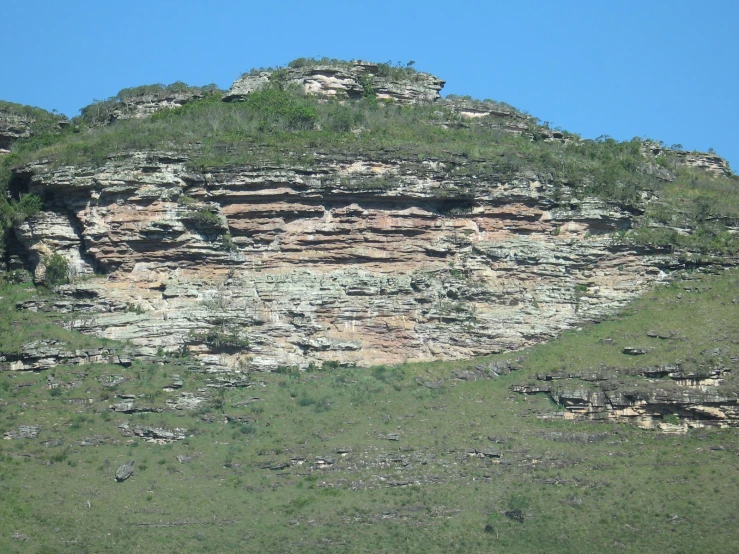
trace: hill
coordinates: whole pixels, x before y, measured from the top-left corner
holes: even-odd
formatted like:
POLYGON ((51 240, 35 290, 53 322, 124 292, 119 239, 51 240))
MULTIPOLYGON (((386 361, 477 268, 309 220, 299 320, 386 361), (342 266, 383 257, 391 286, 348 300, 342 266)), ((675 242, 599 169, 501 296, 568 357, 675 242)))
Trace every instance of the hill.
POLYGON ((737 449, 736 316, 737 178, 722 158, 643 138, 621 143, 605 136, 591 141, 548 125, 504 103, 439 95, 445 81, 407 67, 356 61, 298 59, 283 68, 252 69, 227 91, 179 84, 136 87, 82 109, 73 121, 4 103, 7 145, 0 172, 4 317, 0 322, 0 407, 3 436, 0 486, 4 487, 3 551, 108 551, 230 551, 246 544, 253 550, 404 551, 582 551, 597 546, 632 551, 734 551, 732 475, 737 449))

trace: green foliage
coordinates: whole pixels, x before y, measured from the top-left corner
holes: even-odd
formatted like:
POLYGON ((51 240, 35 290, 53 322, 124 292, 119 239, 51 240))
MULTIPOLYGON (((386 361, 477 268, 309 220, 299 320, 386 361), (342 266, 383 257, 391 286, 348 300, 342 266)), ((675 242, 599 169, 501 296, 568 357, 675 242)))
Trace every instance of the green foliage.
POLYGON ((145 311, 143 307, 139 304, 129 304, 131 303, 127 304, 125 309, 125 313, 133 313, 137 315, 141 315, 141 314, 145 313, 145 311))
POLYGON ((216 226, 220 225, 221 221, 218 215, 206 209, 201 209, 196 211, 190 216, 193 221, 201 225, 206 226, 216 226))
POLYGON ((67 283, 69 282, 69 265, 66 259, 61 254, 54 253, 44 258, 43 262, 46 268, 44 283, 49 286, 54 286, 67 283))
POLYGON ((214 328, 201 333, 192 333, 191 340, 205 344, 217 351, 242 350, 247 350, 251 347, 248 337, 242 336, 238 331, 221 328, 214 328))
POLYGON ((327 360, 329 361, 324 361, 321 366, 321 371, 329 371, 334 370, 340 367, 340 362, 336 360, 327 360))
POLYGON ((374 88, 372 75, 365 74, 359 77, 359 81, 362 87, 362 96, 365 98, 376 98, 376 92, 374 88))
POLYGON ((406 376, 405 368, 402 366, 390 366, 381 365, 372 367, 372 374, 374 378, 387 384, 393 384, 404 380, 406 376))
POLYGON ((181 93, 190 93, 203 96, 214 96, 219 90, 215 84, 208 85, 201 87, 188 85, 179 81, 169 85, 157 84, 125 88, 119 91, 115 96, 101 100, 94 100, 92 104, 84 107, 80 110, 79 122, 89 125, 96 125, 108 123, 117 109, 123 109, 126 103, 138 99, 149 96, 162 99, 170 95, 181 93))
POLYGON ((226 233, 221 236, 221 248, 226 251, 230 252, 234 252, 238 251, 238 247, 234 241, 232 236, 230 233, 226 233))
POLYGON ((674 414, 667 414, 663 416, 663 421, 668 424, 674 425, 678 425, 680 424, 680 420, 678 416, 674 414))
POLYGON ((179 196, 178 200, 178 204, 183 205, 181 206, 189 207, 194 205, 198 203, 199 202, 195 199, 187 195, 184 195, 184 194, 179 196))
POLYGON ((293 131, 308 130, 313 128, 318 117, 316 108, 311 101, 292 91, 273 86, 263 88, 248 95, 244 102, 248 111, 253 114, 257 120, 257 128, 261 131, 293 131))
POLYGON ((20 223, 41 211, 43 207, 43 201, 38 195, 32 194, 25 194, 17 201, 13 200, 9 200, 4 196, 0 196, 0 233, 3 232, 12 225, 20 223))

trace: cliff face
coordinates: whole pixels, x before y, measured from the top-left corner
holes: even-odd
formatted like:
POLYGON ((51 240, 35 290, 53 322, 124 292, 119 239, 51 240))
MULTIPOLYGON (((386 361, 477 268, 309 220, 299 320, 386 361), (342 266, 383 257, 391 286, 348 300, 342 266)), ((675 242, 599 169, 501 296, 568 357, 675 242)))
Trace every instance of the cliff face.
POLYGON ((169 92, 164 91, 157 94, 144 94, 122 100, 110 111, 110 123, 120 120, 133 119, 147 117, 161 110, 179 107, 191 101, 201 98, 202 94, 198 92, 191 91, 169 92))
POLYGON ((684 432, 689 428, 708 426, 726 427, 739 425, 739 407, 735 387, 723 387, 725 379, 732 374, 732 363, 703 368, 700 372, 684 370, 679 363, 670 365, 642 368, 628 372, 618 368, 608 370, 604 368, 584 373, 550 373, 536 376, 539 383, 513 386, 513 391, 525 394, 545 393, 564 410, 558 416, 568 420, 613 421, 635 423, 644 428, 657 428, 670 432, 684 432), (681 419, 670 422, 663 419, 666 414, 676 414, 681 419), (625 373, 633 379, 627 383, 624 378, 625 373))
POLYGON ((69 120, 64 116, 51 113, 41 109, 0 100, 0 154, 8 153, 13 142, 31 137, 43 132, 57 132, 63 127, 69 125, 69 120))
POLYGON ((18 187, 45 197, 48 209, 15 228, 16 237, 28 252, 38 280, 43 279, 45 257, 56 252, 68 259, 74 275, 91 277, 61 287, 62 300, 23 307, 83 313, 75 328, 100 336, 131 341, 140 356, 162 351, 188 351, 213 369, 265 369, 330 361, 363 364, 461 358, 518 348, 546 339, 584 319, 601 319, 665 276, 659 269, 670 263, 667 256, 613 243, 612 232, 630 228, 633 214, 624 208, 589 198, 556 203, 552 187, 531 173, 502 181, 483 164, 456 159, 418 161, 399 158, 391 153, 351 158, 317 153, 311 166, 288 162, 227 168, 207 173, 192 171, 182 155, 139 152, 113 159, 102 168, 27 166, 18 172, 18 187))
POLYGON ((272 80, 287 86, 293 85, 302 89, 305 93, 342 99, 349 99, 372 95, 381 100, 386 100, 406 104, 435 101, 440 98, 439 91, 444 87, 444 81, 430 74, 390 67, 386 65, 360 61, 355 61, 344 64, 321 64, 304 67, 289 68, 277 71, 262 71, 244 75, 233 84, 231 88, 222 98, 226 101, 241 100, 250 93, 266 85, 272 80))
POLYGON ((30 122, 18 114, 8 113, 0 111, 0 153, 4 153, 9 151, 11 143, 16 140, 29 137, 30 135, 30 122))

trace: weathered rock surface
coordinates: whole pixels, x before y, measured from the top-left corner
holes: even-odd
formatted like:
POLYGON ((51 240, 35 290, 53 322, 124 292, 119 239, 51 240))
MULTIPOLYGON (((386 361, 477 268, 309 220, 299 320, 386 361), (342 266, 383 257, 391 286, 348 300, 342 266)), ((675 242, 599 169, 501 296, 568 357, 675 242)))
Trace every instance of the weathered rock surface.
POLYGON ((188 91, 172 92, 165 91, 155 94, 145 94, 133 96, 120 101, 110 110, 108 123, 112 123, 118 121, 130 119, 138 119, 146 117, 163 110, 179 107, 193 100, 202 98, 203 94, 195 90, 186 90, 188 91))
POLYGON ((186 437, 187 429, 179 428, 162 428, 136 425, 133 429, 133 434, 142 438, 143 438, 149 442, 161 443, 160 444, 172 442, 178 440, 182 440, 186 437))
POLYGON ((13 142, 31 137, 41 129, 36 125, 39 118, 44 119, 44 130, 53 129, 57 130, 70 123, 65 116, 52 114, 41 109, 8 102, 0 101, 0 154, 8 152, 13 142))
POLYGON ((105 363, 118 364, 126 367, 131 365, 132 361, 128 356, 117 354, 114 349, 100 347, 96 348, 70 349, 65 343, 55 340, 41 340, 25 344, 16 352, 4 353, 0 352, 0 371, 34 371, 48 369, 60 364, 75 365, 94 363, 105 363))
POLYGON ((305 93, 341 99, 359 98, 363 96, 373 95, 382 100, 388 100, 404 104, 423 102, 431 102, 440 98, 439 91, 444 87, 444 81, 430 74, 390 67, 363 61, 354 61, 349 63, 316 65, 272 71, 265 71, 254 74, 246 74, 236 81, 223 97, 225 101, 240 100, 252 92, 259 89, 272 81, 277 81, 285 85, 295 85, 301 87, 305 93))
POLYGON ((132 476, 134 472, 134 461, 129 461, 124 464, 120 466, 116 472, 115 477, 117 482, 122 482, 126 480, 132 476))
POLYGON ((721 157, 712 153, 708 153, 689 151, 682 151, 677 153, 678 159, 681 164, 710 172, 716 174, 728 176, 732 174, 728 161, 721 157))
POLYGON ((566 419, 585 419, 635 422, 645 428, 660 428, 667 431, 677 432, 692 427, 714 426, 719 427, 739 427, 739 400, 736 393, 722 387, 726 378, 731 375, 731 368, 723 367, 705 368, 699 371, 684 370, 679 363, 671 366, 648 367, 637 370, 625 370, 616 368, 583 373, 560 373, 537 375, 537 383, 512 386, 515 392, 526 394, 545 393, 564 409, 562 416, 566 419), (627 375, 641 375, 645 380, 623 379, 627 375))
POLYGON ((16 140, 30 137, 31 133, 31 126, 32 122, 29 119, 17 114, 7 112, 0 109, 0 153, 8 152, 12 143, 16 140))
POLYGON ((522 135, 532 139, 537 138, 548 141, 555 140, 565 141, 564 134, 558 131, 550 131, 538 125, 536 118, 521 113, 509 106, 491 101, 480 101, 465 97, 450 96, 440 100, 436 104, 457 116, 457 120, 441 121, 437 123, 444 127, 467 127, 475 125, 498 130, 516 135, 522 135))
POLYGON ((36 268, 36 279, 43 280, 45 255, 54 252, 65 256, 76 275, 105 274, 59 287, 60 298, 22 303, 19 308, 77 314, 73 328, 102 337, 130 341, 135 356, 154 356, 160 351, 188 351, 201 366, 212 371, 264 369, 337 361, 342 364, 389 363, 407 360, 456 359, 523 347, 552 336, 582 320, 601 319, 665 276, 660 269, 674 262, 667 253, 615 243, 610 233, 630 228, 634 210, 588 198, 555 201, 547 177, 532 174, 504 177, 488 164, 458 159, 412 161, 387 152, 359 158, 317 153, 311 166, 287 162, 227 168, 206 173, 191 170, 183 155, 138 152, 111 160, 101 168, 29 166, 18 173, 28 189, 47 198, 48 209, 14 229, 36 268))
MULTIPOLYGON (((704 152, 680 150, 675 150, 674 153, 677 163, 688 167, 703 170, 716 175, 730 176, 733 174, 730 168, 728 161, 712 152, 704 152)), ((655 157, 662 155, 666 149, 662 145, 651 141, 643 142, 643 151, 655 157)))
POLYGON ((33 439, 37 438, 41 428, 40 426, 30 425, 20 425, 16 430, 12 430, 4 433, 3 439, 33 439))
POLYGON ((129 414, 136 413, 162 412, 164 409, 148 406, 143 406, 137 405, 133 399, 128 398, 111 405, 108 408, 115 412, 129 414))

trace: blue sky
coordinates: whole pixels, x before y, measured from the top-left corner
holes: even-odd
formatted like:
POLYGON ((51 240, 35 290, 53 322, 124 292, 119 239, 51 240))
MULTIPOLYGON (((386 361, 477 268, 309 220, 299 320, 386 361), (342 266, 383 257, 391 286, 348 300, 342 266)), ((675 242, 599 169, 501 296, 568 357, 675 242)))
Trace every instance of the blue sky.
POLYGON ((312 56, 399 62, 415 61, 417 69, 430 72, 448 81, 443 92, 504 101, 564 129, 592 138, 605 134, 621 140, 641 136, 704 151, 712 147, 739 171, 739 111, 736 106, 739 59, 739 0, 651 0, 607 2, 595 0, 440 1, 359 2, 323 0, 274 2, 165 0, 113 2, 103 1, 4 0, 0 48, 3 60, 0 72, 0 99, 54 109, 71 116, 94 99, 108 98, 127 86, 180 81, 198 85, 214 83, 226 89, 235 78, 252 67, 282 65, 295 58, 312 56))

